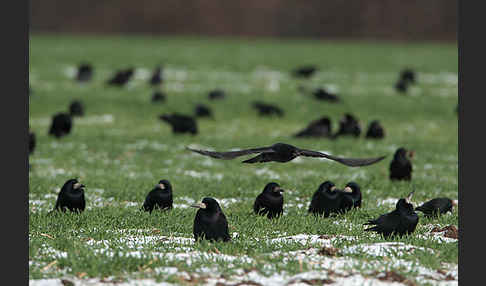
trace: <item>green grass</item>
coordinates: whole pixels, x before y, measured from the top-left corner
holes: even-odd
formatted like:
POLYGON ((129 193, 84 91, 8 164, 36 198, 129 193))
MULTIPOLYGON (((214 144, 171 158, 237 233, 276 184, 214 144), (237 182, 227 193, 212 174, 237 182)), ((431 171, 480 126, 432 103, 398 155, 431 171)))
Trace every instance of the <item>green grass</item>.
MULTIPOLYGON (((205 268, 214 268, 214 273, 236 274, 240 269, 256 269, 264 275, 283 272, 294 274, 320 267, 305 260, 301 264, 291 255, 284 261, 285 253, 320 246, 293 242, 269 243, 270 239, 300 234, 345 235, 356 239, 332 241, 336 248, 345 249, 354 245, 386 242, 383 238, 363 231, 363 223, 393 209, 393 205, 376 205, 383 199, 404 197, 415 186, 415 203, 440 196, 458 199, 458 123, 456 114, 458 57, 456 44, 414 44, 280 40, 123 37, 84 37, 33 35, 30 39, 30 84, 33 90, 29 106, 29 126, 37 134, 37 148, 29 159, 32 166, 29 176, 29 278, 69 277, 84 272, 87 277, 116 277, 122 279, 151 278, 180 284, 180 272, 208 274, 205 268), (183 148, 188 145, 212 148, 217 150, 270 145, 277 142, 284 142, 305 148, 328 151, 336 155, 355 157, 389 156, 382 162, 365 168, 351 168, 328 161, 309 158, 285 164, 246 165, 237 160, 215 160, 187 152, 183 148), (183 244, 159 239, 170 236, 191 238, 195 209, 179 207, 188 204, 188 200, 200 201, 205 195, 221 199, 238 198, 237 202, 223 206, 231 231, 238 234, 230 243, 183 244), (344 138, 334 141, 323 139, 295 139, 290 136, 322 115, 330 116, 335 131, 339 119, 347 111, 359 117, 364 131, 371 120, 379 119, 385 127, 386 139, 378 141, 344 138), (363 207, 341 216, 325 219, 308 216, 306 210, 313 192, 324 180, 331 180, 340 188, 353 179, 362 187, 363 207), (129 88, 109 88, 103 83, 118 68, 133 66, 151 71, 157 64, 163 64, 167 72, 162 88, 168 95, 167 103, 151 104, 152 90, 144 79, 136 79, 129 88), (156 118, 166 112, 192 113, 195 103, 203 103, 212 107, 216 120, 198 120, 200 135, 172 135, 169 127, 156 118), (86 186, 87 210, 81 214, 47 215, 54 205, 58 190, 66 180, 77 176, 86 186), (253 200, 269 181, 277 181, 285 190, 285 216, 273 221, 252 215, 253 200), (69 101, 80 98, 86 106, 86 118, 74 119, 73 133, 59 140, 47 136, 50 118, 54 113, 67 110, 69 101), (166 178, 172 183, 177 206, 172 211, 150 214, 138 211, 146 195, 159 180, 166 178), (413 182, 392 182, 388 180, 388 167, 394 151, 401 146, 415 150, 413 182), (337 104, 316 101, 297 92, 299 84, 336 88, 344 102, 337 104), (418 83, 408 96, 397 95, 392 87, 402 67, 414 67, 418 72, 418 83), (84 60, 92 62, 96 68, 93 82, 82 86, 66 75, 66 71, 84 60), (259 118, 249 104, 256 99, 278 104, 285 112, 284 118, 259 118), (317 64, 322 70, 312 80, 304 81, 289 77, 289 70, 307 63, 317 64), (212 102, 207 99, 207 91, 221 87, 229 94, 225 100, 212 102), (233 261, 200 257, 200 253, 214 253, 220 252, 237 258, 233 261), (197 251, 191 259, 172 259, 164 253, 183 253, 197 251), (147 236, 155 237, 153 241, 131 245, 126 239, 147 236), (180 271, 174 274, 155 270, 174 266, 180 271), (55 259, 57 263, 48 269, 42 269, 55 259), (277 92, 271 88, 277 81, 279 86, 277 92)), ((365 253, 341 254, 336 259, 348 258, 355 262, 353 271, 367 275, 382 264, 412 279, 416 279, 418 265, 434 270, 444 268, 443 263, 458 264, 458 242, 440 243, 427 236, 430 224, 458 226, 458 213, 456 208, 453 214, 436 219, 426 219, 421 215, 416 232, 411 236, 392 240, 432 250, 377 257, 365 253), (414 267, 400 267, 392 264, 398 259, 415 263, 414 267)), ((418 285, 427 284, 417 278, 418 285)))

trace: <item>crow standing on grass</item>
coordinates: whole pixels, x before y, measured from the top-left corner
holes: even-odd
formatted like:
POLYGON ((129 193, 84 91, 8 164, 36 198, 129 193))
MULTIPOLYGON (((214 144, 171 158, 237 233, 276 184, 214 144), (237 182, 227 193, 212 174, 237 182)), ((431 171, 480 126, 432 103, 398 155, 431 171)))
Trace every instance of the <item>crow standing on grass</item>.
POLYGON ((170 125, 171 125, 173 133, 177 134, 182 133, 189 133, 195 136, 198 132, 197 124, 195 119, 193 117, 175 113, 172 114, 168 114, 159 116, 159 120, 160 119, 166 122, 170 125))
POLYGON ((135 69, 132 67, 126 69, 118 71, 112 78, 107 81, 107 84, 121 87, 127 84, 129 80, 133 77, 135 69))
POLYGON ((224 91, 219 89, 216 89, 209 92, 208 97, 211 100, 217 100, 225 98, 226 95, 224 91))
POLYGON ((340 136, 346 135, 350 135, 358 138, 361 133, 361 127, 358 121, 352 114, 347 113, 340 119, 339 124, 339 130, 335 133, 333 137, 336 138, 340 136))
POLYGON ((173 203, 172 186, 168 180, 161 180, 155 186, 148 194, 143 205, 143 209, 151 213, 156 208, 163 210, 164 209, 172 209, 173 203))
POLYGON ((56 113, 52 118, 51 126, 50 127, 49 131, 49 135, 54 136, 57 138, 60 138, 69 134, 72 128, 72 119, 70 114, 66 113, 56 113))
POLYGON ((165 102, 166 100, 166 96, 163 92, 157 91, 155 92, 154 92, 152 96, 151 101, 155 103, 158 102, 165 102))
POLYGON ((93 72, 93 68, 91 64, 87 63, 83 63, 79 65, 76 77, 76 80, 80 82, 87 82, 91 80, 92 78, 93 72))
POLYGON ((60 210, 66 213, 66 210, 70 210, 72 212, 80 212, 84 211, 85 207, 84 186, 83 184, 79 183, 77 179, 69 179, 62 187, 58 196, 54 210, 60 210))
POLYGON ((304 129, 293 136, 298 137, 332 137, 332 135, 331 128, 332 128, 330 119, 327 117, 321 117, 321 118, 313 121, 304 129))
POLYGON ((211 118, 213 117, 211 109, 205 105, 201 104, 199 104, 195 106, 194 112, 196 117, 207 117, 211 118))
POLYGON ((193 227, 193 232, 195 240, 205 239, 211 241, 216 241, 221 240, 225 242, 230 240, 227 220, 218 203, 215 199, 207 197, 202 200, 202 202, 197 204, 191 205, 192 207, 199 208, 196 214, 193 227))
POLYGON ((293 70, 292 73, 293 76, 299 78, 305 78, 307 79, 312 77, 318 69, 317 67, 313 65, 308 65, 310 66, 305 66, 299 67, 293 70))
POLYGON ((389 178, 392 180, 405 180, 410 181, 412 177, 412 164, 410 160, 413 156, 413 151, 408 151, 402 147, 397 149, 394 155, 394 157, 390 164, 390 174, 389 178))
POLYGON ((279 107, 275 105, 269 104, 263 102, 257 101, 256 101, 252 103, 252 105, 258 112, 260 116, 269 116, 276 115, 280 117, 282 117, 284 114, 283 110, 279 107))
POLYGON ((275 162, 285 163, 290 161, 299 156, 325 158, 335 161, 348 166, 354 167, 370 165, 379 162, 387 156, 383 156, 375 158, 358 159, 352 158, 342 158, 326 154, 321 152, 304 149, 301 149, 291 145, 283 143, 277 143, 267 147, 262 147, 249 149, 245 149, 237 151, 219 152, 193 149, 186 147, 190 151, 214 158, 227 160, 246 155, 251 154, 259 153, 259 155, 242 162, 245 163, 252 163, 275 162))
POLYGON ((374 220, 370 220, 363 225, 371 225, 373 226, 364 230, 367 231, 374 231, 383 235, 386 239, 392 235, 399 235, 400 237, 406 234, 410 234, 414 232, 419 220, 419 218, 417 214, 414 210, 413 206, 411 202, 411 198, 414 192, 412 192, 405 198, 401 198, 396 204, 396 209, 389 213, 382 215, 374 220))
POLYGON ((435 198, 431 200, 426 202, 420 206, 414 209, 417 211, 423 212, 426 217, 439 216, 448 212, 452 212, 454 203, 451 199, 444 197, 440 198, 435 198))
POLYGON ((312 92, 312 95, 318 100, 333 102, 339 102, 340 100, 338 96, 338 95, 331 93, 326 90, 322 88, 318 88, 312 92))
POLYGON ((254 203, 253 208, 255 214, 266 216, 270 219, 281 216, 283 212, 283 207, 284 199, 282 193, 284 191, 280 186, 280 185, 274 182, 272 182, 267 184, 262 192, 257 197, 254 203))
POLYGON ((360 208, 361 206, 362 198, 362 194, 360 190, 360 186, 355 182, 349 182, 345 187, 343 190, 345 196, 348 196, 353 202, 353 208, 360 208))
POLYGON ((73 101, 72 101, 69 107, 69 112, 72 117, 78 116, 80 117, 84 115, 84 107, 83 103, 79 100, 75 100, 73 101))
POLYGON ((366 134, 366 138, 379 139, 384 138, 385 134, 384 129, 378 120, 374 120, 369 124, 368 129, 366 134))
POLYGON ((347 184, 344 190, 338 190, 331 181, 324 181, 315 192, 309 206, 308 212, 317 215, 323 215, 327 218, 332 214, 342 214, 350 210, 354 207, 361 207, 361 193, 358 185, 353 182, 347 184))
POLYGON ((162 71, 161 67, 157 67, 154 71, 150 79, 149 83, 153 86, 160 85, 162 82, 162 75, 161 73, 162 71))

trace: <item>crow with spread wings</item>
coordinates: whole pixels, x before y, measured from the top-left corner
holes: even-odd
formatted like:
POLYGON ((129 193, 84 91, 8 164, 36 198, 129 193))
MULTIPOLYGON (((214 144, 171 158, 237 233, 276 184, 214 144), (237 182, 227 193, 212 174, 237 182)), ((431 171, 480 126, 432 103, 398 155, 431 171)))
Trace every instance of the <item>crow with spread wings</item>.
POLYGON ((210 157, 220 159, 233 159, 240 156, 251 154, 261 153, 255 157, 249 159, 241 162, 246 163, 280 162, 283 163, 290 161, 299 156, 326 158, 338 162, 347 166, 355 167, 371 165, 380 161, 387 156, 384 156, 373 158, 356 159, 352 158, 343 158, 337 157, 316 151, 301 149, 291 145, 283 143, 277 143, 272 146, 240 150, 238 151, 218 152, 192 149, 188 147, 185 147, 189 150, 210 157))

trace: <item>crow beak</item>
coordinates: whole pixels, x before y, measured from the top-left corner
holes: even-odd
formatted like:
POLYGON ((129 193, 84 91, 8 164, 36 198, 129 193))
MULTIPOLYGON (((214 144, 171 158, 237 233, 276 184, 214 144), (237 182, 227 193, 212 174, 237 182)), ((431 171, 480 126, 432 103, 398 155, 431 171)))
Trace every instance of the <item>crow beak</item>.
POLYGON ((411 202, 412 197, 415 191, 413 191, 405 198, 406 202, 410 204, 411 202))
POLYGON ((85 185, 78 183, 76 183, 73 185, 74 189, 77 189, 85 187, 85 185))
POLYGON ((353 192, 352 187, 351 189, 348 185, 347 187, 345 187, 343 191, 348 193, 352 193, 353 192))
POLYGON ((165 189, 165 185, 161 183, 162 184, 158 184, 158 186, 161 188, 159 189, 163 189, 161 190, 165 189))
POLYGON ((205 204, 201 202, 202 203, 199 203, 191 205, 191 207, 199 208, 204 209, 206 209, 207 205, 206 207, 206 204, 205 204))
POLYGON ((416 152, 412 150, 408 152, 408 156, 409 158, 413 158, 415 153, 416 152))
POLYGON ((336 188, 336 186, 333 186, 329 189, 332 191, 334 191, 336 188))
POLYGON ((279 187, 277 187, 273 190, 276 192, 283 192, 285 191, 281 188, 279 187))

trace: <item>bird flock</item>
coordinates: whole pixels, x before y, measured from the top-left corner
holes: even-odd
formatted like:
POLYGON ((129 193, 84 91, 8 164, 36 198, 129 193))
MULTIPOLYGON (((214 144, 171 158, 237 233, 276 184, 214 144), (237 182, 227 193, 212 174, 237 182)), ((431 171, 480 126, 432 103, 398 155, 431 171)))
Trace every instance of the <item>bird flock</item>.
MULTIPOLYGON (((248 155, 255 156, 241 162, 247 164, 272 162, 286 163, 300 156, 328 159, 350 167, 362 167, 381 162, 386 156, 381 156, 370 158, 343 158, 317 151, 300 148, 284 143, 276 143, 270 146, 246 148, 235 151, 216 151, 202 150, 186 147, 187 151, 217 159, 229 160, 248 155)), ((407 197, 398 199, 394 210, 363 223, 369 227, 363 231, 374 231, 386 237, 409 235, 415 231, 419 218, 416 211, 420 211, 427 217, 435 217, 452 211, 454 204, 450 198, 435 198, 415 208, 411 202, 414 190, 407 197)), ((309 214, 326 218, 338 216, 352 209, 361 207, 363 197, 360 186, 355 182, 349 182, 342 188, 336 187, 334 183, 327 180, 318 186, 311 199, 308 209, 309 214)), ((217 200, 206 196, 201 202, 190 206, 198 209, 194 218, 193 235, 196 240, 205 239, 211 241, 231 241, 227 219, 217 200)), ((322 137, 334 140, 342 136, 360 137, 362 131, 359 121, 351 114, 346 113, 339 122, 339 130, 333 133, 331 127, 331 120, 327 117, 322 117, 311 122, 303 129, 291 136, 298 138, 303 137, 317 138, 322 137)), ((252 208, 255 215, 265 216, 269 219, 277 219, 283 215, 285 190, 276 182, 268 182, 255 200, 252 208)), ((74 178, 66 181, 59 192, 53 211, 68 211, 80 213, 86 209, 86 203, 84 193, 86 186, 74 178)), ((194 116, 177 113, 159 115, 159 119, 170 125, 174 134, 188 133, 192 135, 198 135, 197 118, 205 117, 214 119, 211 109, 203 104, 197 104, 194 109, 194 116)), ((160 181, 148 193, 140 209, 150 213, 154 211, 170 211, 173 207, 173 187, 169 180, 165 179, 160 181)), ((55 114, 52 118, 48 134, 59 140, 70 133, 74 122, 73 118, 84 116, 85 110, 82 101, 76 100, 69 105, 68 111, 55 114)), ((410 181, 412 177, 412 160, 415 153, 400 146, 396 151, 389 166, 389 179, 393 181, 410 181)), ((338 95, 321 88, 310 90, 301 85, 298 90, 304 95, 334 103, 341 101, 338 95)), ((132 79, 135 71, 132 66, 118 71, 105 83, 110 86, 123 87, 132 79)), ((410 85, 415 84, 417 79, 414 70, 406 69, 401 72, 394 88, 401 93, 405 93, 410 85)), ((260 101, 250 103, 260 116, 285 116, 284 112, 280 107, 260 101)), ((385 129, 378 120, 370 122, 364 137, 370 139, 381 139, 385 137, 385 129)), ((81 63, 75 78, 78 82, 89 82, 93 77, 93 67, 87 63, 81 63)), ((290 73, 297 78, 310 79, 319 69, 314 66, 304 66, 294 70, 290 73)), ((163 69, 159 66, 153 72, 148 82, 152 86, 157 87, 163 83, 163 69)), ((208 96, 209 100, 223 100, 227 96, 223 90, 216 89, 209 92, 208 96)), ((164 103, 167 95, 160 91, 155 91, 151 99, 153 103, 164 103)), ((33 153, 36 145, 36 135, 29 130, 29 155, 33 153)))

